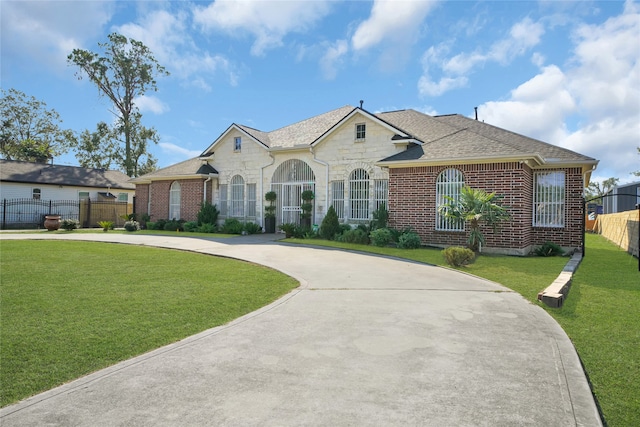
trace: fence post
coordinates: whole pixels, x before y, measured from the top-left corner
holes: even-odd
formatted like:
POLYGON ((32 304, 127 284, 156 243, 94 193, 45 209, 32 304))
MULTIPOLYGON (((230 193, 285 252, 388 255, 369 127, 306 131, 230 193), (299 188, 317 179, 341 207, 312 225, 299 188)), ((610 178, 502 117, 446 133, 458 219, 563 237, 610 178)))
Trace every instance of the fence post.
POLYGON ((6 229, 6 212, 7 198, 3 199, 3 212, 2 225, 2 229, 6 229))

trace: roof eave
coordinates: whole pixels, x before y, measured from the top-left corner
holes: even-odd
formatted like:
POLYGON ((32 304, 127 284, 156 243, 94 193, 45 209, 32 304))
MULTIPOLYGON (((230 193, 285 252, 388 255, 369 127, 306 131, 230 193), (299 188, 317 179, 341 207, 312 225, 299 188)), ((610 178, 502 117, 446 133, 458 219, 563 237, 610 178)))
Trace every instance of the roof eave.
POLYGON ((217 173, 210 173, 208 174, 194 174, 176 175, 172 175, 152 177, 145 177, 145 176, 133 178, 128 181, 134 184, 150 184, 155 181, 177 180, 194 179, 202 179, 212 177, 217 177, 220 175, 217 173))
POLYGON ((476 164, 495 163, 516 162, 525 163, 533 168, 545 162, 538 154, 533 155, 517 156, 491 156, 481 157, 463 158, 459 157, 455 158, 424 159, 389 161, 380 161, 375 164, 380 167, 397 168, 409 167, 432 166, 461 165, 459 164, 476 164))

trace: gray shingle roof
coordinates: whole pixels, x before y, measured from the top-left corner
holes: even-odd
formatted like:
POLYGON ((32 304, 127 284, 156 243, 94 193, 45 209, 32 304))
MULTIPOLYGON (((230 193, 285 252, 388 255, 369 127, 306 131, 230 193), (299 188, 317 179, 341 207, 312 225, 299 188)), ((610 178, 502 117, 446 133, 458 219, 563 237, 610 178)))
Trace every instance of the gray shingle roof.
POLYGON ((125 174, 119 171, 58 165, 53 165, 19 161, 0 159, 0 181, 13 182, 47 184, 71 186, 111 188, 118 189, 128 189, 132 190, 136 187, 129 181, 129 177, 125 174))
POLYGON ((205 163, 198 157, 196 157, 155 171, 133 179, 130 182, 137 183, 142 183, 154 180, 171 179, 181 177, 192 177, 196 175, 201 175, 216 174, 218 173, 212 166, 205 163))

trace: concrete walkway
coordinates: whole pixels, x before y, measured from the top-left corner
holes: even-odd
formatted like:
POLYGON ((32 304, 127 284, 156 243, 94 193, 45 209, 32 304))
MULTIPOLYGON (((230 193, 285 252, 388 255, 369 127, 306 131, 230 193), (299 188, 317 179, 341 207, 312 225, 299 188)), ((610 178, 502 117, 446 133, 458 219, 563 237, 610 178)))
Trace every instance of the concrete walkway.
POLYGON ((573 346, 559 325, 543 310, 498 284, 446 269, 411 262, 328 249, 301 247, 271 241, 269 236, 213 240, 129 234, 0 234, 0 240, 34 238, 93 240, 173 248, 237 258, 273 267, 300 280, 302 286, 274 303, 230 323, 116 365, 0 410, 1 426, 297 426, 301 425, 320 426, 601 426, 596 406, 573 346))

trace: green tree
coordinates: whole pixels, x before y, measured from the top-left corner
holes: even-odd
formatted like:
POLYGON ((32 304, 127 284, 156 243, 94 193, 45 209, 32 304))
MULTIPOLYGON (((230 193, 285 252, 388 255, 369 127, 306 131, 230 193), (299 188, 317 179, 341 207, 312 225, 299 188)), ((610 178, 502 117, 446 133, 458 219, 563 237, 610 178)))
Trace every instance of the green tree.
POLYGON ((467 242, 470 249, 477 252, 485 242, 485 238, 480 229, 481 222, 490 225, 495 230, 500 222, 510 218, 506 208, 499 204, 500 197, 493 193, 488 193, 480 189, 475 189, 468 186, 462 186, 458 199, 448 196, 444 196, 447 202, 438 207, 439 213, 448 218, 468 222, 470 229, 469 236, 467 242))
POLYGON ((618 178, 611 177, 601 182, 591 181, 587 187, 585 196, 587 200, 592 200, 593 203, 602 203, 602 196, 603 196, 616 186, 619 180, 618 178))
MULTIPOLYGON (((640 170, 633 172, 631 173, 636 176, 640 176, 640 170)), ((638 153, 640 156, 640 147, 637 147, 638 153)))
POLYGON ((2 97, 0 101, 1 127, 0 140, 0 154, 6 159, 45 163, 56 156, 66 153, 70 148, 72 136, 72 132, 61 128, 62 121, 59 115, 55 110, 46 108, 46 104, 32 96, 28 96, 17 90, 12 88, 8 90, 2 90, 2 97))
POLYGON ((82 167, 110 169, 112 163, 116 157, 117 143, 114 138, 114 131, 104 122, 99 122, 96 127, 96 131, 92 132, 88 130, 83 131, 75 144, 76 158, 82 167))
POLYGON ((136 162, 143 156, 138 152, 144 148, 146 153, 146 143, 147 139, 136 134, 142 128, 139 124, 140 120, 140 114, 135 104, 135 100, 150 90, 157 91, 156 77, 170 74, 156 60, 149 48, 140 42, 112 32, 108 37, 110 42, 98 44, 103 51, 103 55, 82 49, 74 49, 67 59, 69 63, 81 68, 77 75, 81 78, 85 74, 98 88, 100 94, 107 96, 114 106, 114 113, 118 120, 117 128, 124 138, 124 148, 120 152, 125 171, 128 176, 135 176, 137 167, 136 162))

